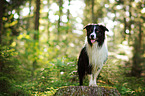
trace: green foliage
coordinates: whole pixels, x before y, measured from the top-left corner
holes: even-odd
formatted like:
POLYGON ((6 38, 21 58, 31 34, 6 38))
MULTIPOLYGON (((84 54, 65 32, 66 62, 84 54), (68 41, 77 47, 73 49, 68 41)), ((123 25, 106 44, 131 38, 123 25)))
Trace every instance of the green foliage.
POLYGON ((7 46, 1 46, 0 48, 1 52, 0 55, 1 53, 1 57, 0 59, 2 60, 0 60, 2 65, 2 68, 0 74, 0 95, 5 96, 16 95, 20 94, 20 95, 24 94, 25 95, 30 93, 26 92, 24 91, 26 90, 22 90, 22 88, 17 87, 17 84, 20 84, 24 81, 18 81, 23 79, 21 79, 22 74, 23 74, 21 70, 19 70, 19 67, 20 63, 18 59, 16 59, 17 54, 19 54, 15 51, 16 50, 7 46))
MULTIPOLYGON (((34 28, 35 7, 35 2, 32 0, 3 0, 8 2, 4 6, 4 15, 1 19, 4 21, 0 25, 4 25, 0 29, 0 36, 2 39, 0 46, 0 96, 28 96, 32 95, 39 96, 49 96, 54 94, 59 87, 66 86, 79 86, 77 71, 77 58, 82 47, 84 43, 85 38, 85 33, 83 33, 83 26, 89 23, 94 22, 102 23, 106 24, 107 28, 110 27, 110 31, 113 35, 108 36, 108 44, 109 56, 107 62, 104 66, 97 81, 99 86, 115 87, 123 96, 131 96, 129 95, 141 96, 145 94, 145 81, 144 77, 145 72, 144 61, 145 55, 144 51, 145 47, 143 35, 144 35, 144 25, 145 27, 144 18, 144 7, 145 5, 143 1, 139 0, 134 0, 130 2, 121 0, 94 0, 94 5, 92 4, 92 0, 81 0, 63 0, 63 7, 60 6, 55 1, 57 0, 41 0, 40 20, 39 33, 34 28), (132 70, 132 68, 137 69, 138 68, 134 67, 136 64, 139 69, 140 78, 134 77, 130 74, 132 70), (85 7, 78 8, 74 8, 73 10, 77 9, 77 12, 73 12, 71 8, 77 1, 77 7, 80 2, 84 3, 85 7), (35 35, 39 36, 39 40, 34 40, 35 35), (59 8, 57 9, 58 6, 62 11, 61 15, 59 15, 59 8), (59 17, 61 19, 59 24, 58 20, 59 17), (72 1, 67 6, 68 1, 72 1), (29 9, 29 13, 27 13, 27 9, 29 9), (56 8, 53 8, 54 5, 56 8)), ((85 86, 88 86, 88 80, 89 79, 85 78, 84 83, 85 86)), ((135 69, 135 75, 137 71, 135 69)))
POLYGON ((118 85, 115 86, 119 92, 123 95, 128 96, 132 95, 137 96, 143 96, 141 95, 145 94, 144 90, 145 88, 144 83, 143 79, 144 81, 144 78, 141 78, 139 79, 135 77, 125 77, 123 81, 118 85))
POLYGON ((47 94, 48 95, 53 94, 54 94, 55 90, 59 87, 64 86, 74 85, 78 85, 76 81, 77 77, 76 76, 76 68, 75 64, 76 60, 71 58, 72 59, 66 58, 62 58, 60 59, 55 59, 51 62, 50 62, 46 65, 50 65, 46 68, 43 68, 36 70, 36 75, 34 76, 36 76, 34 80, 32 81, 27 81, 23 82, 21 85, 17 85, 20 87, 18 88, 24 88, 27 92, 31 92, 31 94, 39 95, 44 94, 42 95, 47 94))

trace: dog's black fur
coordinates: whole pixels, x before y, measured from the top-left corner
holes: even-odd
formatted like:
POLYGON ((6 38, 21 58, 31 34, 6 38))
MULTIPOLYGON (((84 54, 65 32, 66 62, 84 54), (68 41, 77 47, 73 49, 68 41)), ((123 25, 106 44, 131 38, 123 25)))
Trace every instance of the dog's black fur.
MULTIPOLYGON (((94 50, 99 51, 99 49, 98 48, 100 48, 101 48, 104 43, 105 37, 105 31, 109 31, 108 30, 105 26, 96 24, 90 24, 86 26, 83 28, 87 30, 87 41, 85 45, 82 49, 79 57, 78 63, 78 67, 79 81, 80 85, 83 85, 83 79, 86 74, 96 74, 91 72, 93 71, 91 70, 95 69, 92 67, 95 67, 91 65, 89 61, 88 51, 87 49, 89 45, 90 47, 97 46, 99 47, 94 50), (91 33, 95 34, 94 36, 90 34, 93 34, 91 33), (97 45, 94 44, 96 43, 97 45), (94 37, 95 36, 97 37, 94 37)), ((102 62, 105 62, 105 60, 103 59, 104 61, 102 62)), ((97 55, 99 54, 95 54, 97 55)), ((95 56, 97 57, 99 56, 95 56)))
POLYGON ((100 32, 96 32, 98 40, 95 41, 97 41, 99 46, 100 46, 104 43, 105 35, 105 31, 109 31, 105 26, 101 25, 94 24, 90 24, 86 26, 83 28, 87 30, 87 36, 88 42, 92 47, 91 39, 89 37, 90 35, 93 31, 94 26, 98 27, 96 28, 97 29, 95 30, 100 32))

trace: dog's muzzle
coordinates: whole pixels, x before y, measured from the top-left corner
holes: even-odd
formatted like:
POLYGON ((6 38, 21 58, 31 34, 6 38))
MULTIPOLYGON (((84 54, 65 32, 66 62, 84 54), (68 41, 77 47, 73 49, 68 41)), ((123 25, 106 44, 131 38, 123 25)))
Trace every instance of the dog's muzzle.
POLYGON ((89 38, 91 39, 91 43, 93 43, 97 40, 95 35, 94 34, 90 34, 89 38))

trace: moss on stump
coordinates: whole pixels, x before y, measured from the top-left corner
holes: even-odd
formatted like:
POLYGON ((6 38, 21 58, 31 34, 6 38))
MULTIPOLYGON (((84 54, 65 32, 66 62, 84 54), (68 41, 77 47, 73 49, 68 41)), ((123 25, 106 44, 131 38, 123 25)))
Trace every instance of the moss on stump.
POLYGON ((121 96, 119 92, 118 93, 117 89, 110 87, 99 87, 85 86, 70 86, 66 87, 62 87, 58 89, 54 95, 55 96, 121 96))

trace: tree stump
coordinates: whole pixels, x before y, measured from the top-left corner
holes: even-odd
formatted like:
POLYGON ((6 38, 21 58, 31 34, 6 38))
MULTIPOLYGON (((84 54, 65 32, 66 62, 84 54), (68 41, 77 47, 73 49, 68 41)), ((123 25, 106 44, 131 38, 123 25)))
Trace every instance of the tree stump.
POLYGON ((54 95, 55 96, 121 96, 119 92, 118 93, 117 89, 110 87, 100 87, 86 86, 66 86, 68 87, 63 87, 58 89, 54 95))

